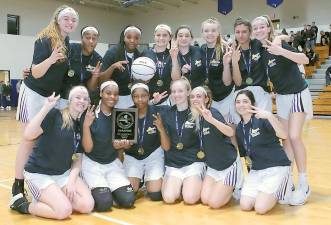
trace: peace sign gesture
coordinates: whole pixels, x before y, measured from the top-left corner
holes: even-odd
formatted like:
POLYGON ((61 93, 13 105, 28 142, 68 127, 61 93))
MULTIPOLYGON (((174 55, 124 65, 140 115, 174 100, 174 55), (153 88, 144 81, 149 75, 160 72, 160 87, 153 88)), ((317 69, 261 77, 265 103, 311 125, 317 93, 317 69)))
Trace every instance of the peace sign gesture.
POLYGON ((94 111, 95 106, 94 105, 92 106, 90 105, 87 109, 87 110, 84 121, 83 126, 88 126, 89 128, 92 124, 95 118, 95 114, 94 111))
POLYGON ((103 64, 99 61, 96 66, 91 72, 92 76, 94 76, 98 77, 100 74, 101 69, 102 65, 103 64))
POLYGON ((178 41, 177 40, 173 38, 171 41, 171 47, 169 51, 170 54, 172 58, 176 58, 179 52, 178 43, 178 41))
POLYGON ((158 112, 155 116, 155 114, 151 115, 153 116, 155 120, 153 121, 153 125, 155 125, 159 131, 160 132, 164 131, 165 130, 163 124, 161 116, 158 112))
POLYGON ((213 119, 214 119, 209 109, 207 109, 202 103, 201 105, 197 105, 196 107, 200 114, 207 122, 212 123, 213 119))
POLYGON ((223 63, 225 64, 229 64, 231 62, 232 58, 232 56, 233 52, 231 47, 227 46, 226 49, 225 54, 223 56, 223 63))
POLYGON ((233 53, 232 56, 232 61, 238 63, 240 59, 241 55, 241 51, 240 50, 241 46, 239 43, 237 47, 234 41, 232 48, 233 53))
POLYGON ((284 49, 280 46, 275 43, 273 43, 266 39, 265 42, 267 43, 262 46, 265 47, 266 47, 268 52, 271 54, 276 55, 283 55, 284 49))
POLYGON ((154 104, 158 104, 160 101, 168 96, 167 91, 165 91, 161 93, 157 92, 153 93, 153 98, 152 103, 154 104))
POLYGON ((60 95, 55 96, 55 92, 53 92, 52 95, 47 98, 44 104, 44 108, 45 106, 47 110, 51 110, 56 104, 60 97, 60 95))
POLYGON ((50 60, 51 64, 53 64, 57 62, 59 60, 63 60, 65 58, 62 52, 63 52, 63 46, 56 46, 53 51, 49 58, 48 59, 50 60))
POLYGON ((256 115, 254 116, 259 119, 266 119, 271 118, 269 117, 273 114, 271 112, 258 108, 252 105, 250 107, 252 108, 247 110, 247 111, 256 115))

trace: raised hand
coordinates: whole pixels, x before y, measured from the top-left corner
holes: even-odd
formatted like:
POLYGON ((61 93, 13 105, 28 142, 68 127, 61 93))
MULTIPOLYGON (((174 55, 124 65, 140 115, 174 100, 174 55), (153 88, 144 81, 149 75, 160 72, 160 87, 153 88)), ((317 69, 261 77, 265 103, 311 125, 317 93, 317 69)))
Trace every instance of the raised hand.
POLYGON ((232 47, 232 53, 233 51, 232 56, 232 61, 238 63, 240 59, 241 55, 240 47, 241 47, 239 43, 237 47, 234 41, 234 43, 232 47))
POLYGON ((44 108, 45 107, 49 110, 53 108, 56 104, 58 100, 60 97, 60 95, 55 96, 55 92, 53 92, 53 94, 46 99, 44 104, 44 108))
POLYGON ((188 74, 191 69, 191 66, 188 64, 186 64, 182 66, 181 71, 183 75, 186 74, 188 74))
POLYGON ((223 56, 223 63, 225 64, 229 64, 231 62, 232 58, 232 56, 233 52, 231 47, 227 47, 224 55, 223 56))
POLYGON ((173 39, 171 41, 171 47, 169 51, 170 54, 172 58, 176 58, 179 52, 178 44, 177 40, 173 39))
POLYGON ((285 50, 280 46, 275 43, 270 42, 269 40, 265 40, 266 42, 267 43, 263 46, 266 47, 268 52, 274 55, 281 55, 283 54, 283 50, 285 50))
POLYGON ((85 114, 84 124, 82 125, 90 127, 92 124, 95 118, 95 115, 94 110, 95 106, 93 105, 94 106, 89 106, 87 109, 86 116, 85 114))
POLYGON ((153 126, 154 124, 157 128, 159 132, 163 132, 165 130, 163 124, 161 116, 158 112, 155 116, 155 114, 151 115, 153 116, 155 120, 153 122, 153 126))
POLYGON ((259 119, 268 119, 271 115, 272 117, 272 113, 268 111, 261 109, 251 105, 251 109, 246 110, 251 113, 255 114, 255 117, 259 119))
POLYGON ((153 98, 152 102, 155 104, 159 103, 160 101, 168 96, 167 91, 165 91, 161 93, 157 92, 153 93, 153 98))
POLYGON ((24 79, 28 77, 30 73, 30 68, 24 68, 22 72, 23 78, 24 79))
POLYGON ((91 72, 92 76, 94 76, 98 77, 100 74, 101 69, 102 65, 103 64, 99 61, 96 66, 91 72))
POLYGON ((200 105, 196 106, 196 107, 200 114, 207 122, 212 123, 213 118, 214 119, 209 109, 208 109, 203 105, 200 105))
POLYGON ((63 47, 61 46, 56 46, 53 51, 49 58, 48 58, 52 64, 56 63, 59 60, 63 60, 65 57, 63 53, 63 47))
POLYGON ((119 61, 113 64, 112 65, 113 68, 116 69, 120 70, 122 73, 125 69, 125 65, 126 65, 130 62, 125 60, 123 61, 119 61))

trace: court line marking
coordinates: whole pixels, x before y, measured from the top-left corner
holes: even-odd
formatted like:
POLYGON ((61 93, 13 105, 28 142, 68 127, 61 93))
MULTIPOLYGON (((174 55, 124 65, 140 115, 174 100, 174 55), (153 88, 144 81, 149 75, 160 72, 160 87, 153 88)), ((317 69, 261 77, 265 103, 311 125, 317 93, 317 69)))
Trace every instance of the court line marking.
POLYGON ((13 181, 15 179, 11 178, 6 178, 8 179, 1 179, 0 182, 1 183, 9 181, 13 181))
MULTIPOLYGON (((124 225, 134 225, 118 219, 117 219, 104 215, 97 213, 92 213, 89 215, 91 215, 97 218, 108 221, 109 222, 113 222, 117 224, 124 225)), ((11 190, 11 186, 3 184, 0 183, 0 187, 11 190)))

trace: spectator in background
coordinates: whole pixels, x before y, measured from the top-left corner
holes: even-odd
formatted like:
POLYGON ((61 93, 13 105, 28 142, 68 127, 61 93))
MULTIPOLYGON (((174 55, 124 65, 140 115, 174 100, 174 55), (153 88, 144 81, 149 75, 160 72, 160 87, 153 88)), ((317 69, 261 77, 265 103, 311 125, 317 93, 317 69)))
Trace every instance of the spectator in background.
POLYGON ((307 48, 306 47, 305 53, 306 55, 309 59, 309 66, 314 66, 318 58, 316 53, 315 53, 313 49, 307 48))
POLYGON ((283 28, 281 32, 281 34, 285 35, 289 35, 288 34, 285 28, 283 28))
POLYGON ((315 44, 316 46, 316 41, 318 32, 318 28, 315 24, 315 22, 312 22, 311 30, 315 33, 314 45, 315 44))
POLYGON ((3 108, 4 106, 6 110, 11 110, 11 87, 10 83, 5 83, 3 86, 3 104, 4 102, 3 108))
POLYGON ((299 30, 294 36, 293 43, 293 47, 299 50, 299 47, 302 49, 300 50, 301 52, 303 48, 302 48, 305 44, 305 42, 303 38, 302 34, 299 30))
POLYGON ((320 31, 320 45, 323 46, 329 45, 329 43, 328 36, 329 32, 320 31))
POLYGON ((331 23, 329 26, 329 33, 328 37, 329 43, 329 55, 331 55, 331 23))
POLYGON ((303 37, 305 41, 305 48, 314 49, 315 47, 315 42, 316 36, 315 32, 311 29, 311 25, 308 24, 307 27, 306 31, 304 31, 303 37))
POLYGON ((4 81, 0 81, 0 109, 3 110, 4 110, 4 103, 3 96, 4 98, 3 92, 5 83, 4 85, 4 81))
POLYGON ((295 37, 294 31, 290 31, 289 37, 290 39, 288 43, 290 45, 293 47, 294 35, 295 37))
POLYGON ((326 77, 326 86, 330 86, 331 82, 331 67, 330 65, 327 69, 325 75, 326 75, 325 79, 326 77))

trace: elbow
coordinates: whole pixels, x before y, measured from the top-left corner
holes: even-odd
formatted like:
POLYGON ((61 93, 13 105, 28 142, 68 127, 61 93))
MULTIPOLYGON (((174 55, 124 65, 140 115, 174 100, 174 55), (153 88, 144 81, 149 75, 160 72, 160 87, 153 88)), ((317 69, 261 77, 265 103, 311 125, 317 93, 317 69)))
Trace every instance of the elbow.
POLYGON ((230 138, 234 136, 235 133, 233 129, 231 127, 228 132, 228 137, 230 137, 230 138))
POLYGON ((34 138, 31 133, 30 131, 29 133, 27 129, 26 129, 23 135, 23 139, 29 141, 35 140, 34 139, 34 138))
POLYGON ((281 139, 285 140, 288 139, 288 134, 285 132, 280 132, 282 133, 278 133, 277 136, 281 139))
POLYGON ((85 145, 83 144, 84 151, 87 153, 90 153, 92 151, 93 147, 93 145, 85 145))
POLYGON ((223 80, 224 85, 227 86, 231 85, 232 81, 231 83, 231 80, 223 80))

